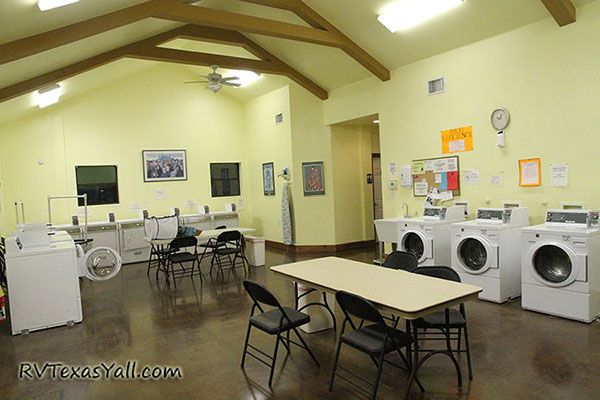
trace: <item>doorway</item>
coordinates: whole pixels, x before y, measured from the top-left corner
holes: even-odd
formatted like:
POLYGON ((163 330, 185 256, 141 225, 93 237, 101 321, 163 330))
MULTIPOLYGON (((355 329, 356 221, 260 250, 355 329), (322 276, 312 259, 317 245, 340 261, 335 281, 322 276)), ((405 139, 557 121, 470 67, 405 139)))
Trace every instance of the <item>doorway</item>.
POLYGON ((383 218, 383 203, 382 182, 381 159, 380 153, 372 153, 372 173, 373 209, 373 216, 374 220, 381 219, 383 218))

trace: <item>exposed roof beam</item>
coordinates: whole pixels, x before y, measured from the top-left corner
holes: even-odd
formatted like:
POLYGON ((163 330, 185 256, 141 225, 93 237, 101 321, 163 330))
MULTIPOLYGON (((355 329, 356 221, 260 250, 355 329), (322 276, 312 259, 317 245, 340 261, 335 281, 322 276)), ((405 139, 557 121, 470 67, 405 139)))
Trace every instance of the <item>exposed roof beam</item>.
POLYGON ((301 18, 312 26, 318 28, 323 29, 335 35, 339 40, 341 44, 339 47, 381 80, 386 81, 390 79, 390 73, 388 69, 354 42, 341 31, 310 7, 300 0, 240 0, 247 2, 292 11, 301 18))
POLYGON ((237 32, 215 29, 191 25, 189 25, 183 28, 179 37, 195 40, 208 41, 216 43, 231 45, 236 45, 242 47, 255 56, 264 61, 269 61, 278 65, 283 74, 323 100, 328 99, 328 92, 323 88, 275 56, 247 37, 237 32))
POLYGON ((152 1, 146 2, 87 20, 6 43, 0 44, 0 64, 6 63, 77 41, 132 23, 142 20, 151 16, 152 1))
POLYGON ((576 8, 571 0, 541 0, 544 5, 556 21, 560 27, 576 22, 576 8))

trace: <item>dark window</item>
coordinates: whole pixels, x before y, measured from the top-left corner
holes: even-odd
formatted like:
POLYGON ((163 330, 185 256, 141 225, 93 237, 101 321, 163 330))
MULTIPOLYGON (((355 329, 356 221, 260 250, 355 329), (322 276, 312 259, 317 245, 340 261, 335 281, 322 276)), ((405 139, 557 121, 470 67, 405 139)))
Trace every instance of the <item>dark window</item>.
MULTIPOLYGON (((116 204, 120 203, 119 202, 117 171, 117 166, 111 165, 105 166, 76 166, 76 171, 77 193, 80 195, 87 194, 87 205, 116 204)), ((79 199, 79 205, 83 207, 83 199, 79 199)))
POLYGON ((239 163, 210 163, 211 183, 211 187, 212 197, 239 196, 240 194, 240 186, 239 163))

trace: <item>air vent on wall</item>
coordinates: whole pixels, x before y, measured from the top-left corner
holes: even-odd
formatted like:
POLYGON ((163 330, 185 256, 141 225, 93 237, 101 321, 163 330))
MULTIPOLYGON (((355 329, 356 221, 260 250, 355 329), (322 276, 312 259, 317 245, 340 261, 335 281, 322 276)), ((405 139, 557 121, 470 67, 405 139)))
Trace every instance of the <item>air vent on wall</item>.
POLYGON ((441 78, 433 80, 432 80, 428 82, 428 94, 430 95, 437 94, 445 92, 445 78, 441 78))
POLYGON ((275 115, 275 121, 276 125, 279 125, 283 123, 283 114, 281 113, 279 113, 275 115))

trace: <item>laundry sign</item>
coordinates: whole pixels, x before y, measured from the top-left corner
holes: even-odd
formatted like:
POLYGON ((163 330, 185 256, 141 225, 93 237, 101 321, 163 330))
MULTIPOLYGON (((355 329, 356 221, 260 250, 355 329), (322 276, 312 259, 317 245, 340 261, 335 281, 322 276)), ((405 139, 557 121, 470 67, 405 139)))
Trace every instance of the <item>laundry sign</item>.
POLYGON ((443 154, 471 151, 473 150, 473 126, 466 126, 464 127, 446 130, 441 131, 442 151, 443 154))

